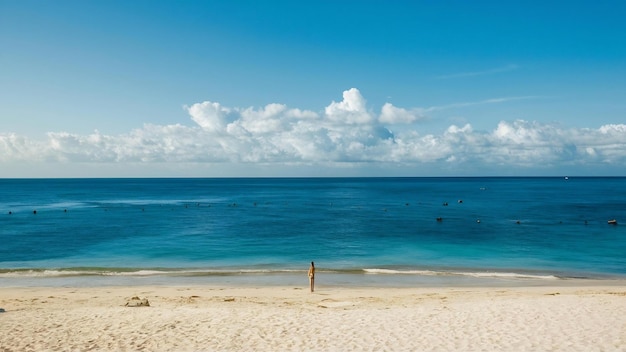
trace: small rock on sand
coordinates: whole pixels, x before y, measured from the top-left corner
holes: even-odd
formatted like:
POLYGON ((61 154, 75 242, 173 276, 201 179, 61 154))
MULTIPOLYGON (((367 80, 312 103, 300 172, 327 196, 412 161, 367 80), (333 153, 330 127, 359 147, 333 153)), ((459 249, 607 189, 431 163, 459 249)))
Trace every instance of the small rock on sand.
POLYGON ((130 307, 135 307, 150 306, 150 304, 147 298, 144 298, 142 299, 136 296, 128 300, 125 306, 130 307))

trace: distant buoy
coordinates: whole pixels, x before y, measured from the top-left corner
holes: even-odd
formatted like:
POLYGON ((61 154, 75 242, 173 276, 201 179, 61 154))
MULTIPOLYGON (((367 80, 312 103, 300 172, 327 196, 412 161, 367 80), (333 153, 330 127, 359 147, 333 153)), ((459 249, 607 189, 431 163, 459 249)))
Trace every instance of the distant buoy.
POLYGON ((33 210, 33 214, 37 214, 37 211, 35 210, 33 210))

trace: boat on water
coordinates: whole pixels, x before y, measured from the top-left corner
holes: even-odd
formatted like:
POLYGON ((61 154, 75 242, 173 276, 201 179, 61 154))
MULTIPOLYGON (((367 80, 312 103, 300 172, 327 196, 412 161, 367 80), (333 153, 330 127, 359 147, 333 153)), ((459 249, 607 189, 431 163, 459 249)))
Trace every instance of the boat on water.
POLYGON ((612 220, 608 220, 608 224, 613 225, 617 225, 617 220, 615 219, 610 219, 612 220))

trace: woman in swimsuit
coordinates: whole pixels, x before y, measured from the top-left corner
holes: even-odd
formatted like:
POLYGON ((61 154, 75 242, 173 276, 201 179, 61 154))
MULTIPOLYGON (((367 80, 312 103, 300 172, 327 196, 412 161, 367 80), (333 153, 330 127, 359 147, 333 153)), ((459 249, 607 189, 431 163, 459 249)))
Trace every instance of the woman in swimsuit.
POLYGON ((314 285, 315 269, 314 262, 311 262, 311 265, 308 271, 308 275, 310 284, 310 291, 313 292, 314 290, 314 285))

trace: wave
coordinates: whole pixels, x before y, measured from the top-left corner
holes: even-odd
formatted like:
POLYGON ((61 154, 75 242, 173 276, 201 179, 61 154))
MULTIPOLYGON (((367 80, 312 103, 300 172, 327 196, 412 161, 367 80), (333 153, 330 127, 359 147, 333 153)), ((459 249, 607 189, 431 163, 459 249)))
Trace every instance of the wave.
POLYGON ((524 273, 506 272, 473 272, 451 271, 418 270, 406 270, 384 269, 373 268, 371 269, 363 269, 364 272, 368 274, 402 275, 438 276, 463 276, 479 278, 495 278, 526 279, 555 280, 561 279, 561 277, 553 275, 545 275, 524 273))
POLYGON ((282 269, 278 270, 268 269, 182 269, 159 268, 151 269, 117 268, 60 268, 58 269, 0 269, 0 278, 45 278, 87 276, 129 276, 133 277, 160 276, 219 276, 242 275, 267 274, 274 274, 300 272, 304 272, 304 270, 296 270, 282 269))
MULTIPOLYGON (((127 268, 80 267, 76 268, 36 269, 0 269, 0 278, 52 278, 85 276, 122 277, 141 277, 160 276, 183 277, 221 276, 256 275, 278 275, 301 274, 307 270, 301 269, 251 268, 206 269, 202 268, 127 268)), ((565 277, 548 274, 484 271, 427 270, 413 269, 400 270, 396 269, 378 268, 350 269, 328 269, 318 268, 318 273, 334 274, 371 275, 404 275, 425 276, 429 277, 438 276, 480 278, 511 279, 552 280, 559 280, 565 277)))
POLYGON ((206 207, 215 204, 227 203, 228 199, 224 197, 204 197, 202 198, 189 198, 185 199, 179 198, 155 198, 133 199, 120 198, 118 199, 110 199, 95 201, 93 202, 98 204, 110 206, 114 205, 127 206, 160 205, 158 206, 171 205, 198 206, 206 207))
POLYGON ((218 204, 227 204, 228 199, 224 198, 213 197, 211 198, 185 199, 123 199, 125 198, 97 200, 99 199, 79 201, 67 201, 47 203, 6 203, 0 202, 0 208, 9 209, 12 213, 31 212, 35 209, 39 211, 66 209, 67 210, 72 210, 88 208, 100 208, 146 206, 175 206, 198 207, 205 207, 218 204))

